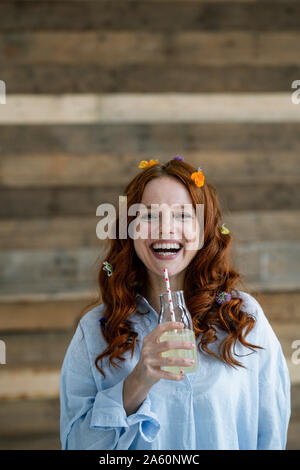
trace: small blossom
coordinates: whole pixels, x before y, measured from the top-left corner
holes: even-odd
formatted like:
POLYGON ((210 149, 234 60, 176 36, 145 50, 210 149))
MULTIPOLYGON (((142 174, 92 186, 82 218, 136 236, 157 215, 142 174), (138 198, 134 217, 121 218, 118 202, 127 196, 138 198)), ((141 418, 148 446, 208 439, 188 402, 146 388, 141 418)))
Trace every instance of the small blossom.
POLYGON ((191 178, 195 183, 198 187, 200 187, 204 185, 204 180, 205 178, 203 173, 202 172, 201 168, 199 167, 197 171, 197 172, 192 173, 191 178))
POLYGON ((219 292, 216 296, 216 302, 221 305, 221 304, 225 304, 223 303, 230 301, 231 297, 231 294, 223 291, 221 292, 219 292))
POLYGON ((145 160, 142 160, 140 163, 138 168, 142 169, 151 167, 151 166, 159 163, 159 160, 152 160, 152 158, 149 162, 145 160))
POLYGON ((184 158, 180 156, 178 156, 178 155, 174 157, 173 160, 184 161, 184 158))
POLYGON ((103 263, 104 266, 103 269, 105 272, 106 270, 109 277, 112 275, 113 271, 113 266, 109 263, 106 261, 104 262, 103 263))
POLYGON ((231 231, 227 228, 226 228, 224 224, 222 224, 221 231, 222 234, 229 234, 230 232, 231 231))

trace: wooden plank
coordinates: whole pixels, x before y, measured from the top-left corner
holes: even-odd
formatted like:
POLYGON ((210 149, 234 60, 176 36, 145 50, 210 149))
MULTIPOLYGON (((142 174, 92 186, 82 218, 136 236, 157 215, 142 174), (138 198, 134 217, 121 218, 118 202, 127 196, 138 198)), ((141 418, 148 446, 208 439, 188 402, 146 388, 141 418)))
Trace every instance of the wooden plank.
POLYGON ((252 295, 255 297, 262 307, 267 317, 272 324, 279 324, 285 323, 289 324, 290 322, 299 323, 300 321, 300 291, 288 292, 287 293, 278 291, 270 293, 266 292, 252 292, 252 295))
POLYGON ((299 450, 300 448, 300 441, 299 437, 300 435, 300 419, 298 420, 291 420, 288 431, 288 436, 287 441, 286 450, 299 450))
POLYGON ((81 246, 99 246, 99 240, 96 233, 97 224, 102 219, 99 217, 82 216, 84 217, 66 217, 38 218, 30 220, 26 219, 0 219, 0 245, 2 249, 25 249, 34 247, 42 249, 46 248, 75 248, 81 246))
POLYGON ((300 236, 298 232, 299 228, 300 211, 291 211, 287 210, 275 211, 268 211, 262 210, 260 211, 240 211, 233 213, 224 214, 223 219, 227 221, 227 225, 235 239, 241 242, 262 240, 267 241, 286 240, 299 240, 300 236))
MULTIPOLYGON (((300 150, 300 141, 299 124, 294 122, 268 123, 237 122, 209 123, 181 123, 124 124, 112 124, 50 125, 20 125, 16 126, 0 125, 0 156, 29 155, 50 155, 62 154, 87 156, 88 155, 111 154, 119 155, 123 153, 144 156, 148 159, 156 156, 167 160, 176 154, 183 155, 204 151, 223 152, 232 151, 245 152, 255 151, 259 152, 274 151, 275 154, 282 151, 291 152, 300 150)), ((137 159, 135 169, 141 160, 137 159)), ((130 172, 131 161, 127 167, 130 172)))
POLYGON ((60 434, 57 431, 56 433, 44 434, 40 435, 30 434, 26 436, 22 436, 12 437, 7 438, 4 436, 1 437, 0 446, 0 450, 61 450, 60 434))
MULTIPOLYGON (((50 374, 47 386, 51 384, 56 384, 57 373, 51 369, 61 367, 63 359, 70 341, 75 331, 77 324, 73 324, 73 328, 65 330, 24 331, 14 331, 8 332, 2 331, 5 325, 1 325, 1 340, 5 342, 6 348, 6 364, 2 366, 1 375, 3 382, 3 388, 0 387, 5 396, 10 388, 9 382, 5 387, 5 374, 11 374, 13 381, 20 386, 22 385, 22 380, 17 378, 19 373, 14 369, 17 367, 24 369, 24 375, 26 368, 33 368, 37 369, 37 375, 31 378, 38 384, 39 381, 44 382, 44 374, 50 374), (40 370, 41 367, 48 369, 47 371, 40 370)), ((31 379, 24 378, 24 385, 27 391, 31 379)), ((12 389, 11 393, 15 393, 12 389)), ((28 392, 24 391, 25 395, 28 392)))
MULTIPOLYGON (((117 206, 119 195, 123 194, 124 186, 114 188, 102 186, 102 187, 73 188, 33 188, 18 189, 12 188, 0 189, 0 218, 11 219, 22 218, 32 219, 38 217, 54 217, 95 216, 96 208, 103 203, 110 203, 117 206)), ((274 184, 254 184, 229 185, 225 184, 216 186, 224 212, 233 211, 287 210, 298 210, 300 205, 299 183, 291 184, 280 184, 274 192, 274 184)), ((90 237, 94 237, 94 229, 91 230, 90 237)))
MULTIPOLYGON (((23 331, 36 331, 73 329, 82 315, 88 311, 84 308, 93 301, 97 299, 97 292, 89 291, 83 292, 60 292, 60 295, 48 293, 40 294, 33 292, 21 295, 22 294, 2 295, 0 298, 1 320, 1 329, 7 332, 12 332, 16 330, 23 331)), ((260 304, 271 324, 298 323, 300 322, 300 291, 289 292, 251 292, 260 304)), ((101 294, 99 303, 102 303, 101 294)))
MULTIPOLYGON (((64 188, 33 188, 18 189, 12 188, 4 189, 0 189, 0 217, 12 218, 19 217, 27 217, 31 218, 36 217, 51 217, 60 215, 69 216, 88 215, 95 216, 97 207, 104 202, 109 202, 113 204, 117 204, 119 195, 123 194, 124 187, 103 187, 96 186, 83 188, 78 187, 64 188)), ((95 235, 93 230, 91 236, 95 235)))
POLYGON ((0 379, 0 401, 2 402, 12 400, 17 400, 53 398, 57 398, 59 395, 59 391, 60 369, 56 368, 51 369, 43 367, 37 368, 16 368, 12 369, 8 365, 1 370, 0 379))
POLYGON ((2 441, 2 436, 8 439, 12 437, 23 436, 31 434, 37 435, 48 433, 57 433, 59 430, 59 423, 60 415, 59 400, 56 398, 44 400, 40 399, 24 400, 15 400, 0 402, 0 435, 2 441))
MULTIPOLYGON (((96 232, 97 223, 101 220, 100 216, 91 217, 87 216, 77 217, 60 217, 28 219, 0 219, 0 245, 3 249, 28 249, 32 248, 39 249, 72 248, 98 246, 99 242, 96 232)), ((240 242, 253 241, 300 240, 299 228, 300 210, 263 211, 242 211, 223 213, 223 219, 227 227, 231 229, 231 236, 240 242)))
MULTIPOLYGON (((1 181, 3 186, 8 187, 36 188, 43 187, 71 187, 76 185, 80 187, 109 185, 113 186, 120 185, 125 185, 139 173, 138 162, 144 159, 148 159, 148 155, 123 152, 117 154, 111 153, 89 154, 84 156, 61 153, 55 154, 41 154, 5 155, 1 158, 0 167, 1 181)), ((229 184, 250 184, 265 183, 279 184, 300 183, 300 168, 298 151, 276 151, 267 149, 259 151, 214 151, 210 150, 190 151, 185 152, 185 159, 188 163, 196 168, 200 160, 206 176, 212 184, 219 185, 225 181, 229 184)), ((171 158, 169 154, 166 158, 159 158, 160 163, 166 162, 171 158)))
MULTIPOLYGON (((295 355, 296 349, 293 345, 295 341, 300 341, 300 322, 295 323, 284 324, 282 321, 278 322, 272 321, 272 327, 280 342, 287 364, 289 371, 291 382, 295 384, 300 384, 300 369, 299 364, 295 362, 295 355)), ((300 352, 296 354, 297 358, 300 358, 300 352)), ((299 344, 298 347, 299 351, 299 344)))
POLYGON ((144 63, 131 66, 116 65, 112 67, 104 67, 100 64, 82 65, 38 64, 34 66, 21 64, 14 65, 6 64, 1 71, 1 79, 9 85, 9 93, 38 94, 89 93, 109 93, 113 92, 124 93, 164 93, 177 92, 181 93, 228 92, 286 92, 296 77, 300 77, 300 66, 296 64, 288 66, 282 65, 278 66, 262 65, 257 66, 239 65, 213 66, 181 65, 169 63, 167 67, 165 65, 144 63))
POLYGON ((238 29, 243 30, 265 31, 274 30, 299 30, 300 9, 298 3, 290 0, 275 2, 266 1, 256 2, 218 2, 173 1, 167 0, 159 2, 159 9, 156 2, 150 1, 136 2, 120 0, 91 2, 81 1, 70 1, 66 2, 49 0, 41 2, 31 1, 22 2, 21 7, 18 2, 2 2, 1 7, 2 11, 0 25, 1 31, 10 31, 65 30, 70 31, 101 30, 126 30, 130 29, 154 31, 167 31, 174 30, 174 22, 176 18, 176 30, 230 30, 238 29))
POLYGON ((0 327, 7 332, 18 330, 27 331, 39 331, 73 329, 76 326, 82 310, 96 297, 91 291, 88 295, 84 291, 79 299, 69 300, 67 295, 60 300, 55 300, 55 295, 53 300, 46 299, 41 301, 39 295, 33 293, 29 296, 17 299, 14 295, 9 301, 8 297, 0 298, 1 318, 0 327))
MULTIPOLYGON (((38 292, 51 292, 95 287, 97 276, 107 252, 107 241, 103 241, 98 248, 59 249, 53 250, 13 250, 0 253, 0 293, 5 294, 32 292, 34 288, 38 292)), ((256 242, 232 245, 232 259, 234 264, 246 281, 248 289, 264 291, 285 290, 291 291, 299 289, 299 273, 300 241, 262 241, 256 242)))
POLYGON ((45 124, 79 124, 156 123, 224 123, 229 122, 268 123, 300 122, 300 114, 296 105, 292 104, 290 91, 289 93, 237 93, 185 94, 169 93, 165 94, 113 93, 103 95, 91 94, 68 94, 60 96, 52 95, 10 95, 5 106, 0 108, 0 124, 45 124))
POLYGON ((0 65, 4 66, 15 64, 58 64, 62 65, 81 64, 91 65, 96 64, 103 67, 132 66, 144 64, 163 65, 167 68, 171 65, 184 66, 208 66, 251 65, 278 66, 299 65, 299 56, 294 45, 299 43, 300 33, 294 31, 274 32, 256 32, 255 36, 252 31, 215 31, 211 32, 195 31, 181 32, 177 30, 169 34, 136 30, 132 31, 100 32, 86 31, 79 34, 70 32, 19 32, 0 34, 0 65), (50 50, 55 51, 54 55, 44 53, 50 50))
POLYGON ((242 243, 234 245, 232 251, 232 257, 233 263, 244 278, 247 284, 251 290, 272 291, 299 290, 299 273, 300 251, 300 244, 296 241, 282 242, 260 241, 262 242, 242 243))

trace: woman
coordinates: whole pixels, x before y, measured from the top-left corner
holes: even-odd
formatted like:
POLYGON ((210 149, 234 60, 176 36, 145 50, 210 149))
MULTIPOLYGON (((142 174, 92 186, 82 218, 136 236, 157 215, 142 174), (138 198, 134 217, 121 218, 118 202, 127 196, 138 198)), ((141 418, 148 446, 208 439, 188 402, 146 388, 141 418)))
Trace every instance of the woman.
MULTIPOLYGON (((282 349, 259 303, 248 293, 236 288, 241 279, 229 261, 230 233, 221 222, 221 213, 215 188, 205 182, 201 167, 196 170, 178 156, 164 164, 152 160, 140 162, 141 171, 125 189, 128 205, 141 204, 138 215, 129 217, 127 223, 128 232, 131 221, 148 235, 143 238, 132 237, 111 239, 107 259, 99 273, 99 282, 102 300, 82 317, 67 350, 62 367, 60 385, 61 419, 60 425, 62 449, 185 449, 285 449, 290 413, 290 379, 282 349), (171 349, 192 347, 187 343, 157 341, 164 332, 183 325, 170 322, 158 324, 159 294, 166 290, 163 270, 167 266, 172 290, 183 290, 187 307, 191 315, 196 338, 199 366, 195 373, 177 375, 161 370, 162 365, 188 366, 184 359, 162 357, 161 353, 171 349), (180 250, 172 257, 162 253, 171 249, 157 245, 158 241, 176 241, 180 250), (199 205, 204 208, 204 231, 197 211, 199 205), (164 208, 160 211, 150 210, 154 207, 164 208)), ((121 223, 118 215, 116 221, 117 234, 121 223)))

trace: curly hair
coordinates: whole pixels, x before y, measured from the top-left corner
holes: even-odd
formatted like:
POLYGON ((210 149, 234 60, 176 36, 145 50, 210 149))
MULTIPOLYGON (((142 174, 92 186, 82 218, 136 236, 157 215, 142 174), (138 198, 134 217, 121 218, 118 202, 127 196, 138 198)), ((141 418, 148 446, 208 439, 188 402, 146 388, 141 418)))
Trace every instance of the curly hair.
MULTIPOLYGON (((232 267, 229 252, 232 234, 222 234, 220 227, 222 218, 220 206, 216 190, 211 184, 206 183, 198 188, 190 178, 195 169, 185 161, 170 160, 164 164, 156 164, 145 169, 134 177, 125 190, 128 206, 141 202, 145 187, 152 179, 167 176, 175 177, 185 185, 190 194, 194 207, 198 204, 204 204, 204 244, 191 261, 185 273, 183 290, 187 307, 191 315, 196 339, 201 334, 198 351, 211 355, 232 367, 246 367, 232 356, 232 347, 237 341, 254 352, 254 348, 263 348, 247 342, 245 338, 255 325, 255 318, 242 309, 243 299, 232 296, 230 301, 220 305, 215 302, 216 294, 220 291, 231 292, 240 283, 244 285, 239 273, 232 267), (208 348, 209 343, 218 341, 216 327, 228 333, 219 344, 218 355, 208 348)), ((137 255, 131 237, 122 239, 116 238, 109 238, 109 249, 105 259, 115 267, 113 273, 109 278, 102 268, 102 263, 97 277, 100 290, 97 300, 84 307, 85 312, 93 305, 105 304, 104 312, 105 326, 99 325, 108 347, 95 359, 96 368, 105 378, 105 373, 97 363, 107 355, 113 367, 118 366, 113 359, 125 360, 122 356, 125 351, 130 350, 132 359, 138 335, 132 326, 129 317, 135 311, 142 315, 137 309, 136 293, 145 296, 147 269, 137 255)), ((117 208, 115 225, 117 235, 119 232, 119 213, 117 208)), ((135 216, 128 216, 127 230, 135 216)))

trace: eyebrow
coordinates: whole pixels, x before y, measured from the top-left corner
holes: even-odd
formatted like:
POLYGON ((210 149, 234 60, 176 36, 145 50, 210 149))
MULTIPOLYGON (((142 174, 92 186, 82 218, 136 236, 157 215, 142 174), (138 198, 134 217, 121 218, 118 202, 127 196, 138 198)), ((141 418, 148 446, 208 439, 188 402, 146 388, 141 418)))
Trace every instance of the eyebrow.
MULTIPOLYGON (((176 210, 178 208, 186 209, 190 208, 191 205, 189 203, 188 207, 184 207, 183 203, 182 205, 178 204, 179 205, 175 205, 176 210)), ((151 205, 146 205, 145 207, 147 208, 151 208, 151 205)), ((152 205, 159 205, 159 203, 153 203, 152 205)))

